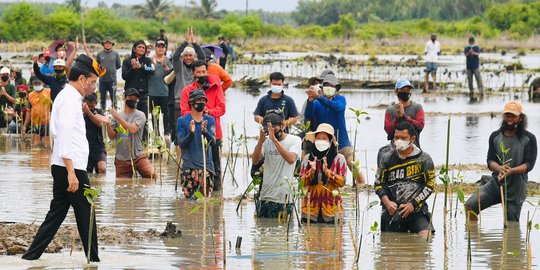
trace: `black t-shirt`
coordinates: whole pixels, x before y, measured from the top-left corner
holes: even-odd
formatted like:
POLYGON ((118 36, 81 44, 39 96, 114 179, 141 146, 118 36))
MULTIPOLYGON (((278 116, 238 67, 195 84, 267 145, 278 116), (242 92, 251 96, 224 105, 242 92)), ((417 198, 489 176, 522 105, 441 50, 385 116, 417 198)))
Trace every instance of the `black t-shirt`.
MULTIPOLYGON (((84 115, 84 118, 86 126, 86 136, 89 144, 90 152, 101 151, 105 148, 103 135, 101 126, 96 126, 91 120, 88 116, 84 115)), ((103 110, 96 108, 90 111, 93 113, 96 114, 104 115, 104 114, 103 110)))

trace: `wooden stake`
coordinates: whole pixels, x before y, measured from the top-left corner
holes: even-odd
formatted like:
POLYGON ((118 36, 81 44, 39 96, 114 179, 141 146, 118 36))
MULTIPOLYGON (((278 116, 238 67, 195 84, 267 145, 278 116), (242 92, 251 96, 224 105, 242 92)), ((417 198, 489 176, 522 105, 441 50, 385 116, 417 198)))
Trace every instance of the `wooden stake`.
POLYGON ((226 234, 226 229, 225 218, 222 219, 223 233, 223 264, 224 270, 226 267, 226 234))
POLYGON ((506 209, 504 193, 502 185, 500 188, 501 202, 502 207, 503 211, 503 220, 504 228, 508 227, 507 226, 506 215, 506 209))
POLYGON ((205 197, 207 196, 206 191, 206 178, 207 174, 206 169, 206 154, 204 140, 204 135, 201 134, 202 151, 203 157, 203 194, 205 197))

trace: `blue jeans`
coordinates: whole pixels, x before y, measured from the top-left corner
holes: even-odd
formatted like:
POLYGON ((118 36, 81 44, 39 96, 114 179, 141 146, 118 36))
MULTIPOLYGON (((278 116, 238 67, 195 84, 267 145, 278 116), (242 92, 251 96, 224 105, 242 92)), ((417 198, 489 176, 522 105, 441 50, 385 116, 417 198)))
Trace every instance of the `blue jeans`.
POLYGON ((116 83, 114 82, 101 82, 100 80, 99 84, 99 88, 101 99, 100 98, 101 108, 106 111, 106 106, 107 92, 109 93, 111 101, 112 106, 116 108, 116 83))

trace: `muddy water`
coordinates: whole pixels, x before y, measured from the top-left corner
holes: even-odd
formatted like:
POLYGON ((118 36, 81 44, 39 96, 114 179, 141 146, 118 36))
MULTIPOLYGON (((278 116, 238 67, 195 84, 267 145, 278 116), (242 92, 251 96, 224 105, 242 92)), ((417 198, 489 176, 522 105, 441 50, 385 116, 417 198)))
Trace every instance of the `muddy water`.
MULTIPOLYGON (((325 225, 311 225, 309 235, 305 227, 300 228, 292 221, 287 240, 287 225, 276 220, 254 219, 254 203, 249 200, 235 213, 237 198, 248 184, 246 160, 240 158, 237 163, 235 177, 239 187, 234 186, 229 174, 225 180, 223 207, 218 203, 209 205, 207 210, 187 215, 199 202, 187 201, 180 192, 175 192, 175 168, 164 158, 161 168, 162 180, 138 179, 114 179, 113 153, 108 154, 108 173, 105 177, 92 176, 92 183, 104 189, 98 203, 97 214, 99 225, 115 228, 130 228, 142 232, 150 229, 163 230, 167 221, 175 222, 183 234, 182 238, 165 240, 154 239, 113 246, 101 245, 100 255, 102 262, 96 265, 103 269, 178 269, 223 268, 223 238, 225 234, 227 266, 232 269, 349 269, 353 266, 354 248, 351 240, 356 231, 353 198, 345 198, 345 225, 336 228, 325 225), (244 237, 239 251, 234 250, 237 235, 244 237), (348 230, 351 222, 353 233, 348 230), (225 231, 222 223, 225 219, 225 231)), ((414 235, 370 232, 369 227, 379 219, 380 207, 376 206, 365 213, 360 264, 361 269, 389 268, 436 269, 454 269, 466 266, 467 236, 463 213, 452 208, 451 217, 447 219, 447 251, 444 250, 443 194, 438 194, 434 216, 435 236, 428 242, 414 235)), ((454 113, 460 116, 452 116, 452 126, 450 163, 484 164, 489 133, 498 126, 500 120, 497 113, 492 119, 489 112, 498 112, 510 96, 488 97, 480 103, 469 103, 465 97, 452 96, 452 101, 446 98, 414 95, 413 99, 423 104, 428 115, 421 139, 423 149, 432 155, 436 164, 443 164, 447 116, 439 113, 454 113)), ((3 172, 0 176, 0 222, 42 223, 51 198, 52 182, 49 170, 49 151, 37 148, 29 148, 12 137, 2 136, 0 140, 0 162, 3 172)), ((502 214, 500 205, 482 212, 482 224, 471 229, 472 269, 521 269, 527 267, 527 251, 524 242, 526 228, 525 217, 532 208, 527 202, 522 211, 521 224, 513 224, 506 230, 502 230, 502 214)), ((363 107, 371 114, 369 119, 362 118, 357 139, 359 158, 363 163, 367 155, 368 181, 372 183, 377 149, 386 143, 383 122, 384 110, 375 108, 378 104, 388 104, 395 99, 390 91, 344 91, 349 102, 348 107, 363 107)), ((250 115, 258 99, 234 88, 227 92, 228 107, 223 126, 228 128, 234 121, 237 132, 243 132, 244 114, 247 137, 256 137, 257 127, 250 115)), ((0 256, 0 269, 14 269, 32 267, 56 268, 61 267, 80 268, 85 264, 82 252, 76 250, 71 257, 67 248, 58 253, 43 255, 42 260, 31 262, 20 260, 20 256, 0 256)), ((539 135, 540 105, 525 103, 526 112, 529 116, 530 130, 539 135)), ((534 230, 531 236, 533 249, 532 268, 540 266, 535 239, 539 239, 540 233, 534 230)), ((464 171, 465 181, 471 182, 488 173, 485 169, 480 171, 464 171)), ((301 89, 286 89, 300 107, 305 97, 301 89)), ((361 208, 369 201, 378 200, 376 195, 363 192, 360 196, 361 208)), ((348 113, 350 135, 353 140, 355 119, 348 113)), ((538 182, 540 174, 538 168, 530 173, 530 179, 538 182)), ((74 225, 74 217, 70 212, 65 223, 74 225)), ((255 141, 249 139, 248 148, 252 151, 255 141)), ((535 204, 540 198, 533 197, 528 199, 535 204)), ((430 207, 433 203, 433 195, 429 201, 430 207)), ((159 171, 159 161, 154 164, 159 171)))

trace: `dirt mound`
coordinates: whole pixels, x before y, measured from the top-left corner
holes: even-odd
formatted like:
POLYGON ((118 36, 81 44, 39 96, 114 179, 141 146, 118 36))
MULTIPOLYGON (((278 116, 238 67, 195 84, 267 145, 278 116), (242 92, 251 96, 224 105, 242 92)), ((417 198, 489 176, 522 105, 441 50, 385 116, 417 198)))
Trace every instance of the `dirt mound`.
MULTIPOLYGON (((7 223, 0 223, 0 255, 6 255, 22 254, 26 252, 36 233, 39 228, 37 224, 7 223)), ((112 227, 98 226, 98 243, 101 245, 116 245, 133 243, 145 240, 160 239, 160 235, 155 229, 150 229, 144 232, 137 232, 130 228, 126 229, 116 228, 112 227)), ((77 229, 75 225, 62 226, 58 231, 55 237, 44 252, 49 253, 54 253, 59 251, 66 247, 70 249, 73 245, 76 249, 81 250, 82 246, 77 229)))

